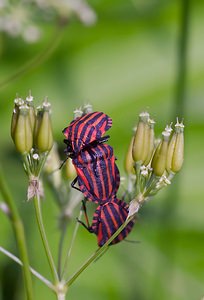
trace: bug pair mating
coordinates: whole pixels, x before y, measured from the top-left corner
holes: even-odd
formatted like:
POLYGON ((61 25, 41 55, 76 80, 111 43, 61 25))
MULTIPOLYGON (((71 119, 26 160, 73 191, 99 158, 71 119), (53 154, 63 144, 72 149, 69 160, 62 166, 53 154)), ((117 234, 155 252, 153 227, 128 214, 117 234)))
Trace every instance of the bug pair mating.
MULTIPOLYGON (((102 112, 94 112, 83 115, 72 121, 69 126, 63 130, 66 139, 64 141, 67 146, 65 151, 69 157, 71 157, 77 173, 77 178, 73 181, 72 186, 77 182, 80 190, 86 199, 99 205, 98 206, 94 214, 91 226, 89 224, 87 218, 87 225, 80 221, 88 231, 97 235, 98 241, 98 245, 102 246, 125 221, 128 214, 128 205, 124 201, 117 199, 116 193, 117 193, 120 183, 120 176, 119 171, 115 162, 115 158, 112 147, 104 142, 108 141, 109 136, 103 136, 108 129, 112 126, 112 119, 102 112)), ((115 239, 110 243, 113 244, 118 243, 128 235, 134 224, 132 220, 115 239)), ((84 204, 84 209, 86 214, 86 209, 84 204)))

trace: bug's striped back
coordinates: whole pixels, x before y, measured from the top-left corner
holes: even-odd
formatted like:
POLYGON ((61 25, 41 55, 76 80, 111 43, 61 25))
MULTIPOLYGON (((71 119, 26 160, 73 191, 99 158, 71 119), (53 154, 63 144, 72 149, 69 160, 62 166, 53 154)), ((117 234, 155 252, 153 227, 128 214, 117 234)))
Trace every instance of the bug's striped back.
POLYGON ((102 112, 92 112, 79 117, 71 122, 70 125, 63 130, 63 134, 64 134, 66 139, 69 144, 71 149, 75 154, 79 153, 82 148, 91 143, 100 139, 105 132, 112 126, 112 119, 108 116, 102 112))
POLYGON ((120 183, 120 178, 119 171, 115 163, 115 158, 112 147, 107 144, 97 144, 94 146, 81 151, 76 158, 73 159, 73 163, 76 169, 77 173, 77 178, 79 187, 81 191, 88 200, 98 203, 100 203, 114 199, 120 183))
MULTIPOLYGON (((91 231, 97 235, 98 243, 99 247, 103 246, 106 242, 119 228, 125 221, 128 215, 128 204, 123 201, 116 198, 113 201, 104 203, 97 208, 94 214, 90 232, 91 231)), ((134 221, 130 221, 128 224, 120 233, 110 244, 110 245, 118 243, 124 239, 125 239, 132 229, 134 225, 134 221)))

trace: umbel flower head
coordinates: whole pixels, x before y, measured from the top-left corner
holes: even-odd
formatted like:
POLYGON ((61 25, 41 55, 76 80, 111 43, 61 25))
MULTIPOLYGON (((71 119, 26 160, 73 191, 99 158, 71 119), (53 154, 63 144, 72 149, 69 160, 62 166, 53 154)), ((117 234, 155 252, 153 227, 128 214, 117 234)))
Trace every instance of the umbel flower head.
POLYGON ((131 166, 134 166, 135 170, 136 178, 132 176, 128 176, 128 181, 136 181, 134 182, 128 182, 128 187, 132 187, 131 192, 128 188, 128 191, 134 199, 130 205, 130 216, 137 212, 140 206, 148 199, 157 193, 162 188, 170 184, 174 175, 179 172, 183 164, 184 158, 184 125, 177 120, 173 130, 171 125, 166 127, 162 134, 161 140, 159 142, 155 139, 154 130, 154 126, 155 122, 150 118, 149 113, 144 112, 139 115, 139 119, 132 144, 129 149, 125 161, 125 169, 127 173, 131 173, 131 166), (131 155, 131 147, 132 149, 132 158, 131 155))
MULTIPOLYGON (((14 101, 14 108, 12 116, 11 125, 11 136, 14 142, 17 151, 22 155, 24 166, 26 172, 29 177, 29 183, 28 194, 30 199, 38 189, 32 187, 39 187, 40 185, 38 182, 39 177, 42 170, 48 154, 51 149, 53 145, 53 137, 50 112, 51 110, 51 106, 46 99, 41 106, 35 109, 33 102, 33 98, 30 92, 27 98, 24 100, 20 98, 16 98, 14 101)), ((38 193, 41 195, 43 193, 38 193)))

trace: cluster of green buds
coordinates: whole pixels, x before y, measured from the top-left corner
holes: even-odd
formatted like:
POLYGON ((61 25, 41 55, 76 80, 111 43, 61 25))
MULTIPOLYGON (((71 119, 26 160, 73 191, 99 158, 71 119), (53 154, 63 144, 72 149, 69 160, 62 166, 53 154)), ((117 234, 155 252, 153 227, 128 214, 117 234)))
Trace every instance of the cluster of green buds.
POLYGON ((128 192, 134 200, 131 201, 129 213, 130 216, 136 213, 144 202, 164 187, 172 183, 171 181, 175 174, 179 172, 182 166, 184 158, 184 125, 177 120, 173 130, 171 125, 166 127, 162 134, 161 140, 155 139, 154 128, 155 123, 150 117, 149 113, 143 112, 139 115, 139 119, 134 136, 131 141, 125 160, 125 169, 128 176, 128 192))
POLYGON ((24 100, 18 97, 14 101, 14 108, 12 116, 11 125, 11 136, 18 152, 22 155, 25 170, 29 177, 28 199, 32 198, 37 191, 41 196, 43 193, 40 182, 38 180, 43 167, 49 153, 52 148, 53 144, 53 137, 51 121, 51 105, 46 98, 40 107, 35 108, 33 102, 33 98, 30 92, 27 98, 24 100))

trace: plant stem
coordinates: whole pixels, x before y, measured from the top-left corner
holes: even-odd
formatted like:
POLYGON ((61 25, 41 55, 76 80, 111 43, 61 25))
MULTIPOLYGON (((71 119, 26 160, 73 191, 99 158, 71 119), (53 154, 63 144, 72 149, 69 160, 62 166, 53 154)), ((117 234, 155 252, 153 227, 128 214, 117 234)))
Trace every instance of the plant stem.
POLYGON ((0 189, 4 200, 8 206, 10 213, 10 218, 15 234, 18 247, 20 255, 23 265, 23 269, 24 279, 26 291, 27 298, 28 300, 32 300, 34 299, 33 294, 33 288, 29 264, 29 260, 27 250, 25 238, 24 227, 17 209, 15 203, 12 198, 9 190, 4 179, 4 178, 1 167, 0 168, 0 189))
MULTIPOLYGON (((72 250, 76 237, 79 226, 79 222, 76 222, 76 223, 72 237, 70 246, 66 256, 63 270, 62 275, 62 279, 65 275, 65 273, 67 270, 69 259, 71 255, 72 250)), ((78 220, 81 220, 82 212, 82 210, 80 210, 78 218, 78 220)))
POLYGON ((40 198, 37 194, 34 198, 34 202, 36 215, 38 226, 40 233, 42 241, 45 251, 48 261, 52 274, 55 283, 58 283, 59 282, 59 278, 57 273, 54 261, 52 256, 47 238, 45 231, 42 215, 41 210, 40 198))
POLYGON ((181 0, 180 2, 181 6, 180 27, 180 35, 178 45, 178 51, 177 78, 177 82, 175 102, 174 113, 174 117, 178 117, 183 118, 184 116, 185 101, 186 91, 186 87, 187 65, 187 53, 188 47, 189 31, 190 9, 190 0, 181 0))
POLYGON ((61 234, 59 243, 58 254, 58 271, 59 277, 61 280, 62 274, 62 263, 63 245, 66 232, 67 228, 67 224, 65 220, 65 224, 62 225, 61 234))
POLYGON ((106 251, 108 246, 115 238, 128 224, 134 217, 134 216, 129 217, 131 218, 126 219, 126 220, 119 228, 111 237, 104 245, 96 250, 84 263, 66 282, 67 287, 69 287, 77 278, 89 265, 105 251, 106 251))
MULTIPOLYGON (((32 274, 46 285, 51 289, 54 291, 55 291, 55 288, 51 282, 39 273, 34 269, 31 267, 30 266, 30 270, 32 274)), ((23 264, 21 260, 13 254, 2 247, 0 245, 0 252, 1 252, 21 266, 23 266, 23 264)))

